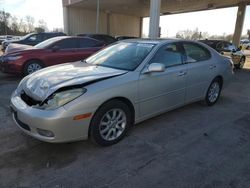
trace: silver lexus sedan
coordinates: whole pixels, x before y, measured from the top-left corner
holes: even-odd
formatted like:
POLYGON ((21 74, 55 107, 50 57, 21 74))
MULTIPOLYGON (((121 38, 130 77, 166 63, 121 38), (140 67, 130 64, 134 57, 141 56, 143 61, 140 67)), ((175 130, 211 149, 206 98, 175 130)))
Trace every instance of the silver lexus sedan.
POLYGON ((211 48, 201 43, 182 40, 140 40, 136 39, 119 42, 109 46, 83 61, 55 66, 38 71, 24 78, 11 96, 11 108, 14 121, 24 132, 40 140, 48 142, 66 142, 90 138, 96 143, 103 146, 114 144, 121 140, 132 125, 192 102, 204 100, 208 106, 215 104, 219 97, 222 89, 229 83, 233 73, 233 64, 231 60, 222 56, 211 48))

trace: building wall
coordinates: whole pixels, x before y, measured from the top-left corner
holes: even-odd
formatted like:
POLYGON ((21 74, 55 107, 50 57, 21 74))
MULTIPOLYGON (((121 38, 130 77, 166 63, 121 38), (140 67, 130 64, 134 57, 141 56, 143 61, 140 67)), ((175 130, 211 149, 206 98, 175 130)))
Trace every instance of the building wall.
MULTIPOLYGON (((100 20, 99 33, 105 34, 109 34, 113 36, 121 35, 134 36, 140 36, 140 31, 141 31, 140 27, 141 25, 140 21, 140 17, 132 16, 117 14, 110 13, 100 12, 100 20)), ((95 33, 96 31, 96 11, 93 11, 80 8, 70 7, 64 7, 64 24, 65 32, 69 34, 70 35, 74 35, 82 33, 95 33)))
POLYGON ((140 37, 140 17, 131 16, 118 14, 111 14, 110 17, 110 34, 114 36, 117 35, 134 36, 140 37))
MULTIPOLYGON (((96 31, 96 14, 94 11, 84 10, 80 8, 68 8, 68 34, 73 35, 84 33, 95 33, 96 31)), ((106 33, 107 31, 107 17, 105 13, 101 12, 100 15, 100 21, 99 32, 102 33, 106 33)))

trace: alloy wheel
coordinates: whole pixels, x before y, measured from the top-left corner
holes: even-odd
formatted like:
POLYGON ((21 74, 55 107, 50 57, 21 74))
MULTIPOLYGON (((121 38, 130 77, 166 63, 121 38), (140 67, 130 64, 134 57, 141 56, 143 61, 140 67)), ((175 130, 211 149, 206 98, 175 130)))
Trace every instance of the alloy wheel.
POLYGON ((213 82, 209 89, 208 94, 208 98, 211 103, 213 103, 218 99, 220 92, 220 84, 217 82, 213 82))
POLYGON ((126 127, 127 121, 126 115, 124 111, 121 109, 111 109, 111 110, 105 113, 100 122, 99 128, 100 134, 103 139, 107 141, 112 141, 118 138, 124 131, 126 127))
POLYGON ((27 69, 27 73, 30 74, 31 74, 43 68, 42 67, 40 64, 36 63, 32 63, 28 65, 27 69))

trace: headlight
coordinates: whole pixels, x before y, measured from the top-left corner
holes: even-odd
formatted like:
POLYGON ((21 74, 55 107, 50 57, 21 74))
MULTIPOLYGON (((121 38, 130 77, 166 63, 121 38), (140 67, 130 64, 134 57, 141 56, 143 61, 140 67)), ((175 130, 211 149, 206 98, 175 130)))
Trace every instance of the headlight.
POLYGON ((23 57, 20 55, 18 56, 6 56, 5 59, 7 61, 14 61, 19 59, 23 57))
POLYGON ((78 89, 74 89, 60 92, 54 94, 48 99, 46 103, 38 108, 49 110, 53 110, 62 106, 72 101, 82 95, 87 91, 85 88, 76 88, 78 89))

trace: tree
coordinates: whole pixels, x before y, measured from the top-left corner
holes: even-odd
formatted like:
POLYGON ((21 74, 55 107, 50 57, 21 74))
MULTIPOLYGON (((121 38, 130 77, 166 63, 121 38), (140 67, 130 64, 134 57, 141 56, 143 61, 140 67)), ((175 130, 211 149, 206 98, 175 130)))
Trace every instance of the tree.
POLYGON ((12 34, 16 34, 20 32, 19 26, 18 23, 18 18, 16 16, 12 16, 11 18, 11 22, 10 27, 12 31, 12 34))
POLYGON ((198 30, 198 28, 194 29, 196 30, 188 30, 190 29, 184 30, 177 32, 176 37, 177 38, 192 40, 198 40, 204 38, 204 35, 207 39, 208 33, 206 32, 203 33, 198 30))
POLYGON ((45 29, 43 30, 48 30, 47 23, 42 19, 41 18, 38 22, 38 27, 45 29))
POLYGON ((28 33, 36 31, 39 32, 43 32, 47 30, 48 30, 46 22, 43 20, 39 20, 37 26, 39 26, 35 28, 35 19, 31 16, 29 16, 29 15, 24 18, 18 18, 15 16, 11 16, 11 14, 0 10, 0 35, 8 35, 6 34, 13 35, 24 35, 28 33))
POLYGON ((0 34, 4 35, 2 34, 7 35, 9 33, 10 29, 8 26, 9 24, 9 20, 11 15, 8 13, 4 11, 0 11, 0 34))
POLYGON ((230 41, 228 42, 232 42, 233 38, 233 34, 230 34, 225 36, 225 40, 230 41))
POLYGON ((19 21, 18 25, 19 29, 20 32, 24 33, 28 33, 27 25, 23 20, 23 19, 22 17, 19 21))
POLYGON ((30 32, 34 32, 34 27, 35 19, 34 18, 30 16, 26 16, 25 19, 27 26, 27 31, 30 32))
POLYGON ((187 29, 187 30, 178 31, 176 35, 176 38, 186 39, 190 40, 192 35, 193 35, 193 32, 191 30, 187 29))
POLYGON ((63 32, 63 28, 53 28, 53 32, 63 32))
POLYGON ((35 27, 35 31, 36 33, 40 33, 45 32, 45 29, 40 27, 35 27))

